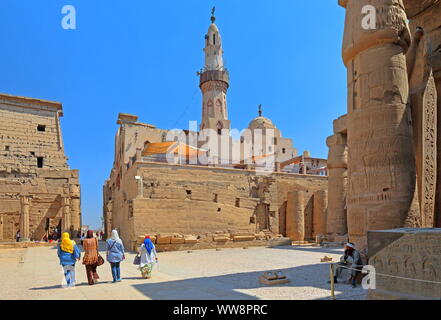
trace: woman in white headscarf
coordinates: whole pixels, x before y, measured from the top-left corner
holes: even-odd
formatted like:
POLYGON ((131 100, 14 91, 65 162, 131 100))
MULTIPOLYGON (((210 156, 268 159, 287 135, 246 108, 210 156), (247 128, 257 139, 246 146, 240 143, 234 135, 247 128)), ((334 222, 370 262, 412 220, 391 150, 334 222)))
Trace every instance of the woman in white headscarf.
POLYGON ((112 230, 111 237, 107 240, 106 244, 107 250, 107 261, 111 264, 111 268, 113 279, 113 283, 121 281, 120 270, 120 262, 125 259, 123 243, 119 237, 117 230, 112 230))

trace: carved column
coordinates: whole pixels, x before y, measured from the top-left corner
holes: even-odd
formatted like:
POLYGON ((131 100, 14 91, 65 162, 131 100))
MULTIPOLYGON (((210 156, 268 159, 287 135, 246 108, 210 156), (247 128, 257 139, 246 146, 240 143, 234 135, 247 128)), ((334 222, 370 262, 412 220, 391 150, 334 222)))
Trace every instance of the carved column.
POLYGON ((0 240, 3 240, 4 238, 4 224, 3 215, 0 215, 0 240))
POLYGON ((30 213, 30 200, 28 196, 21 196, 20 199, 21 205, 20 226, 20 241, 30 241, 29 219, 30 213))
POLYGON ((294 241, 304 241, 305 235, 305 215, 304 210, 305 208, 304 191, 296 191, 288 193, 287 201, 286 218, 286 236, 290 238, 294 241))
POLYGON ((347 137, 343 134, 335 134, 327 139, 326 143, 329 149, 327 165, 328 171, 328 210, 326 226, 329 241, 334 241, 335 236, 344 236, 347 232, 346 204, 347 182, 347 137))
POLYGON ((62 197, 61 206, 62 204, 62 232, 70 232, 71 221, 70 206, 70 198, 68 197, 62 197))
POLYGON ((412 112, 413 134, 415 148, 416 160, 418 195, 420 210, 419 221, 417 221, 418 226, 425 227, 434 227, 435 199, 437 170, 437 97, 435 83, 429 58, 430 50, 429 40, 423 34, 423 30, 418 30, 415 35, 414 40, 407 56, 407 65, 409 77, 410 99, 410 103, 412 112))
POLYGON ((71 225, 74 231, 73 237, 74 237, 78 236, 81 230, 81 212, 80 193, 80 189, 79 185, 70 185, 70 195, 71 199, 70 204, 71 225))
POLYGON ((441 70, 439 70, 434 74, 437 92, 437 108, 438 112, 437 121, 437 126, 438 130, 437 135, 437 165, 438 163, 437 170, 437 188, 435 202, 435 224, 434 222, 436 228, 441 228, 441 70))
POLYGON ((326 235, 327 214, 328 210, 328 190, 322 190, 314 193, 313 198, 313 239, 318 235, 326 235))
POLYGON ((413 147, 410 109, 408 105, 409 89, 405 55, 410 42, 410 34, 402 0, 340 0, 340 4, 346 7, 346 18, 343 48, 343 59, 348 71, 348 174, 349 180, 347 204, 348 229, 350 241, 354 242, 362 251, 367 247, 366 231, 402 227, 406 219, 413 199, 416 177, 413 147), (367 4, 376 8, 376 30, 365 30, 362 25, 362 11, 367 4))

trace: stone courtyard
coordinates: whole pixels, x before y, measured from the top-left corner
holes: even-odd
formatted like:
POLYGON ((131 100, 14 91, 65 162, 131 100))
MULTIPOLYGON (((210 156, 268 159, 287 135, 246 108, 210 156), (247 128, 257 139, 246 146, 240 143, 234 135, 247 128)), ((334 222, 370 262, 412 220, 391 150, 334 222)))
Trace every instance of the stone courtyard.
MULTIPOLYGON (((309 300, 313 299, 330 300, 329 271, 328 264, 319 262, 326 255, 337 261, 343 251, 339 249, 326 249, 318 247, 287 247, 209 250, 200 250, 189 253, 185 251, 159 253, 159 267, 154 272, 153 280, 141 279, 139 271, 132 263, 135 254, 126 253, 126 259, 121 266, 123 279, 122 283, 112 284, 110 268, 108 263, 98 268, 100 282, 94 286, 88 286, 83 265, 77 264, 76 269, 77 287, 73 289, 61 289, 62 272, 59 266, 55 247, 37 247, 21 249, 2 249, 0 256, 0 285, 1 299, 49 299, 88 300, 92 299, 117 300, 137 300, 141 299, 164 300, 176 299, 191 300, 253 300, 257 299, 276 300, 309 300), (263 272, 280 270, 292 281, 288 284, 269 287, 259 283, 258 278, 263 272)), ((362 300, 366 298, 366 291, 359 287, 355 289, 345 284, 336 284, 336 299, 355 300, 362 300)))

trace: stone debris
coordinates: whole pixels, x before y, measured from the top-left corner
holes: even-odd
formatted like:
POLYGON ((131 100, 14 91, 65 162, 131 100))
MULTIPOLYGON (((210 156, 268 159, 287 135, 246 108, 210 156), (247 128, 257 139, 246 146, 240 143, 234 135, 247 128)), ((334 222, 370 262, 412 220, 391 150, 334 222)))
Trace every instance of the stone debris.
POLYGON ((276 271, 278 272, 265 272, 259 279, 260 283, 271 286, 274 285, 279 285, 288 283, 291 281, 280 271, 276 271))
POLYGON ((326 256, 319 261, 324 262, 332 262, 333 260, 333 258, 331 257, 326 256))

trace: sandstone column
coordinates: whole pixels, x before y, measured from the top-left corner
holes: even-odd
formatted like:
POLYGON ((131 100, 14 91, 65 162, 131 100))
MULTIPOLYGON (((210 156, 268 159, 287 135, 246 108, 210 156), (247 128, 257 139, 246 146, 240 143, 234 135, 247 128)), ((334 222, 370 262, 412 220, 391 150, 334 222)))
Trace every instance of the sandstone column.
POLYGON ((327 214, 328 208, 328 190, 322 190, 314 193, 313 198, 313 239, 318 235, 326 235, 327 214))
MULTIPOLYGON (((71 199, 70 203, 71 223, 75 232, 79 234, 81 231, 81 214, 80 193, 80 189, 79 185, 70 185, 70 195, 71 199)), ((77 234, 72 234, 73 237, 77 236, 77 234)))
POLYGON ((305 235, 305 215, 304 210, 305 206, 304 195, 304 191, 296 191, 288 193, 286 215, 286 236, 290 238, 294 241, 304 241, 305 235))
POLYGON ((437 164, 438 162, 437 171, 437 188, 435 202, 435 213, 434 222, 436 228, 441 228, 441 70, 436 70, 435 74, 434 74, 437 92, 437 105, 438 111, 437 124, 437 128, 439 128, 437 132, 437 164))
POLYGON ((341 0, 338 2, 346 8, 346 18, 343 48, 343 59, 348 71, 348 170, 349 184, 347 201, 349 238, 362 250, 366 248, 366 235, 368 230, 388 229, 402 227, 407 217, 413 199, 416 180, 415 163, 412 140, 411 116, 408 105, 409 89, 405 55, 410 42, 410 32, 408 28, 402 0, 341 0), (376 29, 367 31, 362 25, 362 11, 368 4, 376 8, 376 29))
POLYGON ((30 241, 29 219, 30 209, 30 200, 28 196, 22 196, 20 197, 21 205, 20 226, 20 241, 30 241))
POLYGON ((62 232, 70 232, 71 221, 70 208, 70 198, 68 197, 62 197, 62 202, 61 200, 62 208, 62 232))
POLYGON ((4 224, 3 215, 0 215, 0 240, 3 240, 4 236, 4 224))
POLYGON ((328 171, 328 211, 327 215, 326 228, 329 240, 332 242, 335 236, 344 236, 347 232, 346 204, 347 182, 347 137, 343 134, 336 134, 327 138, 327 145, 329 149, 327 165, 328 171))

